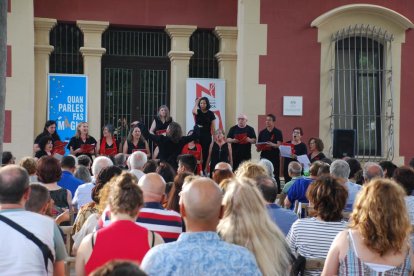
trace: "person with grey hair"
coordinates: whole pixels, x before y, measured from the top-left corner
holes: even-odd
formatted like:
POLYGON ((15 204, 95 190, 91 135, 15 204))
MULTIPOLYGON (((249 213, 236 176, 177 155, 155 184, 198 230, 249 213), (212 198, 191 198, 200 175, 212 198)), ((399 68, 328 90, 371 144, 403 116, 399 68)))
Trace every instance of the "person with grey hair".
POLYGON ((297 179, 301 177, 302 167, 302 166, 299 162, 295 161, 293 161, 289 163, 288 168, 288 173, 289 175, 292 179, 284 185, 283 189, 282 190, 282 194, 287 194, 290 188, 296 180, 297 179))
POLYGON ((225 162, 220 162, 218 163, 217 163, 214 169, 215 170, 227 170, 231 172, 233 172, 233 168, 232 167, 229 163, 225 162))
POLYGON ((336 160, 331 164, 330 169, 330 174, 334 177, 338 178, 338 181, 347 188, 348 192, 348 196, 347 200, 344 211, 352 211, 353 205, 353 204, 358 193, 361 189, 361 186, 357 184, 352 182, 348 179, 350 172, 350 167, 348 163, 344 160, 338 159, 340 160, 336 160))
POLYGON ((126 165, 127 155, 123 153, 119 153, 114 156, 114 165, 122 169, 123 170, 124 170, 128 167, 126 165))
POLYGON ((95 185, 95 178, 103 168, 108 167, 113 165, 113 162, 108 157, 104 156, 100 156, 96 158, 95 158, 92 165, 92 171, 93 177, 91 182, 80 185, 76 190, 72 202, 73 206, 76 206, 78 210, 84 205, 92 201, 91 193, 93 188, 95 185))
POLYGON ((82 165, 78 165, 76 169, 74 175, 76 178, 80 179, 85 183, 91 182, 92 180, 91 175, 88 168, 82 165))
POLYGON ((364 183, 367 183, 371 181, 372 179, 377 178, 382 178, 384 177, 384 173, 383 170, 379 164, 372 162, 368 162, 364 164, 363 169, 363 173, 364 183))
POLYGON ((136 176, 138 180, 144 175, 143 171, 142 171, 144 166, 147 161, 147 156, 144 152, 140 151, 135 151, 129 156, 130 172, 136 176))

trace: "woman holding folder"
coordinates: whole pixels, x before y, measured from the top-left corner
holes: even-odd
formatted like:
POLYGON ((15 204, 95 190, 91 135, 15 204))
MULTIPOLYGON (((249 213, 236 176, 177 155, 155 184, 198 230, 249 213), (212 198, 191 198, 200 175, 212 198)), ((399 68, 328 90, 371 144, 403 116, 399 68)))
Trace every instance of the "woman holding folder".
POLYGON ((43 132, 38 135, 35 140, 33 148, 34 152, 36 152, 40 150, 39 143, 42 137, 48 136, 46 137, 51 137, 53 143, 54 145, 56 141, 60 141, 60 138, 57 132, 56 131, 56 121, 52 120, 48 120, 45 124, 43 131, 43 132))
POLYGON ((92 155, 95 155, 95 149, 97 142, 95 138, 89 135, 88 130, 88 123, 86 122, 80 122, 77 126, 77 130, 75 136, 72 137, 67 147, 70 151, 70 154, 77 156, 84 154, 89 156, 92 160, 92 155))
POLYGON ((98 143, 96 147, 96 152, 97 152, 101 155, 110 156, 114 156, 118 153, 118 149, 116 144, 116 140, 113 135, 114 133, 114 127, 110 124, 108 124, 104 126, 103 131, 103 137, 102 137, 100 145, 98 143))

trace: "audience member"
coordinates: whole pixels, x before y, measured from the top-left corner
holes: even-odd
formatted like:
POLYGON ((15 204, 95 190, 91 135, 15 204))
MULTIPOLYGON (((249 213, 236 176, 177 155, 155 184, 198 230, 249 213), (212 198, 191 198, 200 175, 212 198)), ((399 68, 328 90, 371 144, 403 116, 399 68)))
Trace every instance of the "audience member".
POLYGON ((345 208, 345 211, 352 211, 353 204, 357 195, 361 188, 361 186, 357 184, 350 182, 348 179, 350 171, 350 168, 347 162, 343 160, 339 159, 333 162, 330 167, 330 172, 333 177, 336 177, 339 182, 346 187, 346 188, 348 192, 348 197, 345 208))
POLYGON ((302 167, 300 163, 296 161, 293 161, 289 163, 288 168, 288 173, 291 178, 291 180, 285 184, 282 190, 283 195, 284 194, 287 194, 290 188, 296 180, 297 179, 301 177, 302 167))
POLYGON ((234 177, 234 174, 229 170, 214 170, 214 171, 212 179, 217 183, 218 183, 220 187, 220 185, 223 180, 230 179, 234 177))
MULTIPOLYGON (((348 195, 346 188, 335 178, 328 176, 323 176, 309 186, 306 195, 316 214, 316 217, 300 219, 293 224, 287 236, 287 241, 292 253, 298 256, 302 256, 307 259, 320 258, 326 258, 330 245, 337 234, 346 228, 347 222, 342 219, 342 212, 345 206, 348 195)), ((321 270, 305 271, 305 275, 320 275, 321 270)))
POLYGON ((329 175, 330 173, 330 165, 325 163, 324 163, 319 167, 317 175, 319 177, 323 175, 329 175))
POLYGON ((111 224, 95 233, 91 233, 83 239, 77 253, 76 260, 76 274, 79 276, 88 275, 94 270, 109 261, 119 259, 141 262, 148 250, 155 245, 163 242, 160 236, 134 223, 143 204, 143 194, 141 190, 138 186, 134 176, 125 172, 117 177, 111 187, 111 191, 109 199, 109 208, 111 212, 111 224))
POLYGON ((405 190, 406 194, 405 198, 406 206, 407 208, 410 221, 411 224, 414 225, 414 196, 412 195, 414 188, 414 170, 411 168, 407 166, 403 166, 394 170, 393 180, 397 182, 405 190))
POLYGON ((176 172, 170 164, 165 162, 161 162, 158 167, 157 166, 156 173, 157 173, 164 179, 166 183, 172 183, 176 174, 176 172))
POLYGON ((384 177, 383 169, 377 164, 373 162, 366 162, 363 167, 363 171, 364 183, 368 183, 369 182, 373 179, 376 178, 380 178, 384 177))
POLYGON ((383 170, 384 176, 386 178, 392 178, 394 173, 394 171, 397 167, 393 162, 389 161, 380 161, 379 164, 383 170))
POLYGON ((146 164, 144 166, 143 170, 144 174, 152 173, 156 172, 156 170, 158 166, 158 162, 155 160, 148 160, 146 164))
POLYGON ((214 169, 215 170, 230 170, 228 171, 233 172, 232 166, 229 163, 225 162, 221 162, 217 163, 214 169))
POLYGON ((114 156, 114 165, 117 166, 123 170, 127 169, 126 160, 127 162, 127 155, 123 153, 119 153, 114 156))
POLYGON ((138 180, 144 175, 143 171, 142 171, 144 166, 147 161, 147 156, 144 152, 140 151, 135 151, 128 158, 130 166, 130 173, 131 173, 136 176, 138 180))
POLYGON ((67 253, 54 250, 58 247, 58 243, 63 244, 63 241, 57 226, 51 218, 32 212, 24 210, 25 204, 30 195, 29 176, 25 169, 15 165, 11 165, 0 168, 0 214, 3 221, 0 224, 0 242, 0 270, 2 275, 64 275, 64 261, 67 253), (30 232, 45 245, 45 251, 40 250, 38 245, 32 240, 25 238, 22 233, 11 226, 8 222, 3 219, 10 220, 30 232))
POLYGON ((222 215, 222 193, 218 185, 208 178, 197 178, 190 182, 185 184, 182 191, 180 201, 180 207, 188 232, 181 234, 177 241, 155 247, 148 252, 141 265, 144 271, 151 275, 260 275, 254 256, 246 249, 240 246, 230 244, 223 241, 216 232, 216 228, 222 215))
MULTIPOLYGON (((350 168, 349 181, 356 183, 356 180, 355 175, 357 172, 362 170, 362 168, 360 163, 357 159, 353 158, 347 158, 345 161, 347 162, 350 168)), ((358 182, 357 184, 359 184, 358 182)))
POLYGON ((178 156, 177 159, 178 164, 177 173, 183 172, 187 172, 193 174, 196 172, 197 166, 197 160, 195 156, 191 154, 182 154, 178 156))
POLYGON ((182 191, 182 187, 184 183, 185 178, 194 174, 187 172, 180 172, 175 176, 174 180, 173 185, 170 191, 167 202, 166 207, 167 210, 172 210, 177 212, 178 213, 180 212, 179 208, 179 204, 180 192, 182 191))
POLYGON ((98 156, 100 157, 95 158, 92 165, 92 171, 93 177, 92 182, 83 184, 79 186, 78 187, 73 198, 72 204, 76 206, 78 211, 83 205, 87 203, 92 202, 91 193, 92 190, 95 185, 95 178, 103 168, 108 167, 113 165, 113 163, 108 157, 102 156, 98 156))
POLYGON ((28 156, 29 157, 25 157, 20 160, 19 165, 25 169, 28 173, 30 182, 36 182, 38 181, 36 173, 37 162, 35 158, 28 156))
POLYGON ((82 165, 78 165, 75 171, 74 176, 79 179, 83 181, 83 183, 88 183, 92 181, 92 176, 91 178, 90 170, 86 167, 82 165))
POLYGON ((267 173, 265 167, 256 163, 252 161, 243 161, 245 162, 241 163, 235 173, 236 177, 244 177, 248 178, 253 179, 260 176, 267 176, 267 173))
POLYGON ((266 170, 268 176, 273 179, 273 180, 275 184, 277 188, 278 186, 276 179, 274 177, 274 169, 273 164, 270 160, 263 158, 259 160, 258 164, 263 166, 266 170))
POLYGON ((58 160, 51 156, 43 156, 38 161, 37 170, 37 174, 39 181, 43 183, 49 191, 50 195, 54 202, 54 210, 53 216, 56 217, 61 214, 69 211, 72 207, 72 199, 71 192, 68 190, 57 185, 57 183, 61 177, 62 171, 58 160))
POLYGON ((256 180, 258 188, 261 192, 265 201, 266 201, 266 206, 270 216, 274 222, 282 231, 286 236, 289 231, 292 225, 298 218, 296 214, 292 211, 281 207, 276 204, 275 203, 277 195, 277 191, 274 183, 271 177, 258 177, 256 180))
POLYGON ((15 164, 15 159, 16 159, 12 154, 10 151, 4 151, 2 154, 2 166, 5 166, 11 164, 15 164))
POLYGON ((246 247, 254 254, 259 267, 263 275, 289 275, 291 260, 288 247, 286 243, 284 234, 282 232, 271 219, 265 206, 265 202, 256 185, 255 181, 247 178, 235 178, 229 185, 223 199, 224 211, 223 217, 217 227, 219 234, 225 241, 246 247))
POLYGON ((140 269, 139 265, 134 262, 128 261, 112 261, 108 262, 104 265, 98 268, 91 273, 90 276, 148 276, 145 272, 140 269))
POLYGON ((384 179, 374 179, 363 187, 355 203, 354 209, 351 215, 349 229, 341 232, 335 239, 332 244, 327 257, 322 275, 413 275, 413 270, 414 258, 409 245, 407 242, 410 234, 411 228, 404 200, 405 192, 399 185, 392 181, 384 179))
POLYGON ((78 166, 81 165, 85 166, 89 170, 91 171, 92 160, 91 159, 88 155, 83 154, 83 155, 78 156, 77 158, 78 162, 78 166))
POLYGON ((296 180, 289 190, 286 198, 285 199, 284 204, 285 208, 289 208, 292 209, 294 208, 294 204, 296 200, 299 202, 304 203, 308 203, 308 200, 306 196, 306 192, 310 184, 317 179, 318 175, 317 175, 320 167, 324 164, 322 161, 316 161, 311 165, 310 170, 310 177, 305 177, 296 179, 296 180))
POLYGON ((74 195, 76 190, 78 186, 84 183, 83 181, 77 178, 73 175, 76 169, 76 157, 72 156, 73 155, 69 155, 63 157, 60 164, 61 165, 62 173, 61 179, 59 180, 57 184, 62 187, 70 191, 72 196, 73 195, 74 195))

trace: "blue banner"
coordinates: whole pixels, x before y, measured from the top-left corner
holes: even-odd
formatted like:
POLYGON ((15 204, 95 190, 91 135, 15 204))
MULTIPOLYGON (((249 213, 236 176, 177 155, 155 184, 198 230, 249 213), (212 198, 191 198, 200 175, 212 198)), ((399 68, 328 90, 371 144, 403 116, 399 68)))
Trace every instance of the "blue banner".
POLYGON ((57 121, 57 125, 56 129, 62 141, 69 141, 75 134, 77 124, 84 121, 87 121, 87 76, 83 75, 73 75, 53 74, 49 74, 48 79, 49 95, 48 102, 48 119, 57 121))

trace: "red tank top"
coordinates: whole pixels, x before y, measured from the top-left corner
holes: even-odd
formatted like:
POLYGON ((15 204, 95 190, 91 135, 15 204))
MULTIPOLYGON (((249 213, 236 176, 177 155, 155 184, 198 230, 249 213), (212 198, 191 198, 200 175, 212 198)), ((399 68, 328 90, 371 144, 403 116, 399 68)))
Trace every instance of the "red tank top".
POLYGON ((91 256, 90 257, 85 266, 85 273, 88 275, 97 268, 103 265, 107 262, 116 259, 128 260, 140 263, 149 249, 150 249, 148 241, 148 230, 138 225, 134 222, 125 220, 121 220, 113 222, 108 226, 99 230, 96 235, 96 239, 91 256))

